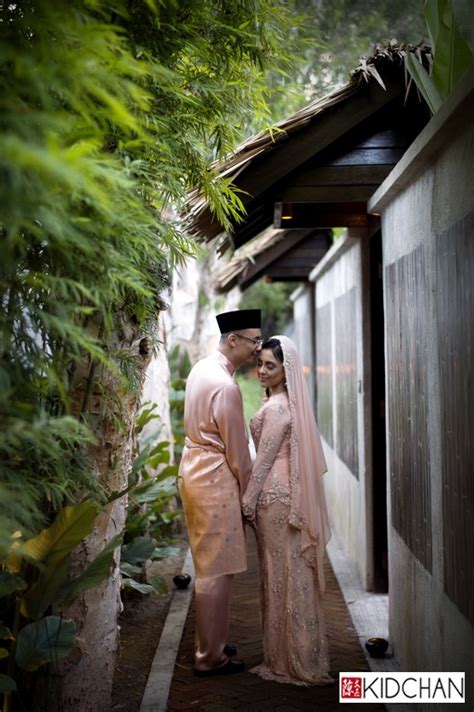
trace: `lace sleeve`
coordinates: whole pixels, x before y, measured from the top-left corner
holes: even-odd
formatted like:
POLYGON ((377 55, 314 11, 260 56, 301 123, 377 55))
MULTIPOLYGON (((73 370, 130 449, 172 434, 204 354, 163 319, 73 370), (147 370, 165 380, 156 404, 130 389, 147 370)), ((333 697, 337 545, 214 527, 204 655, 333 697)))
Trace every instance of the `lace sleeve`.
POLYGON ((258 446, 256 459, 253 466, 249 482, 242 501, 242 510, 245 517, 251 521, 254 520, 257 501, 264 482, 269 473, 280 448, 281 444, 290 424, 290 415, 287 407, 282 404, 269 404, 264 413, 262 430, 258 446))

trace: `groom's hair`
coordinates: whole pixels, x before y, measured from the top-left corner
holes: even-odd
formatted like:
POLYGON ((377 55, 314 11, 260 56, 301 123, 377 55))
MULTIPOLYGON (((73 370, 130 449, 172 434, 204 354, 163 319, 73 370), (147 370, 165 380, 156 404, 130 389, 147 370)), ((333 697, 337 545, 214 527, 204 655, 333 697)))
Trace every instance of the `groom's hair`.
POLYGON ((224 333, 221 334, 219 343, 224 345, 227 341, 227 337, 231 334, 243 335, 242 334, 243 329, 238 329, 240 330, 234 330, 224 333))

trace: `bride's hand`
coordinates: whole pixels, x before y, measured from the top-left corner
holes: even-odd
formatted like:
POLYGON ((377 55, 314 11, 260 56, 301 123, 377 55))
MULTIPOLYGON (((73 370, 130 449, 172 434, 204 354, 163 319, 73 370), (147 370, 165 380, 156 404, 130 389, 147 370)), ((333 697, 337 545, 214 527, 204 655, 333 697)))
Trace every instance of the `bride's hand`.
POLYGON ((252 525, 255 523, 255 519, 256 515, 255 509, 253 509, 247 504, 243 501, 242 504, 242 513, 245 520, 248 524, 252 525))

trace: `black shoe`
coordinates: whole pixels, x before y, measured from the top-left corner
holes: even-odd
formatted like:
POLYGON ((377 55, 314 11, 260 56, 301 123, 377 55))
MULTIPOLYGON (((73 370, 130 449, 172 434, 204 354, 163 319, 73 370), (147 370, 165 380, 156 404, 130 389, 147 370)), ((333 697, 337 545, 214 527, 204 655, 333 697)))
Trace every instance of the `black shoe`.
POLYGON ((194 668, 193 673, 195 676, 202 677, 207 677, 225 675, 241 673, 245 670, 245 663, 241 660, 228 660, 226 664, 220 667, 209 670, 201 670, 194 668))
POLYGON ((228 656, 228 657, 232 657, 236 655, 237 653, 237 648, 236 646, 231 644, 226 644, 223 650, 224 654, 228 656))

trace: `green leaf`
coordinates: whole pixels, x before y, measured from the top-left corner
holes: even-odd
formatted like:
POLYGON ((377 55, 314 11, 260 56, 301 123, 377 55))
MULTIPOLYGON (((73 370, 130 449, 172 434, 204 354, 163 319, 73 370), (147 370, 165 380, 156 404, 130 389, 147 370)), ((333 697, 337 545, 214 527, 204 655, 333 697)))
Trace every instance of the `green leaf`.
POLYGON ((25 549, 33 558, 44 560, 45 566, 38 579, 25 596, 22 602, 22 612, 25 617, 36 619, 40 618, 51 604, 56 601, 57 592, 65 585, 67 580, 68 560, 71 552, 92 530, 97 512, 97 505, 89 499, 81 504, 64 508, 50 527, 42 532, 35 538, 25 543, 25 549))
POLYGON ((13 640, 14 638, 13 634, 9 628, 2 624, 0 624, 0 639, 9 639, 13 640))
POLYGON ((19 576, 11 573, 7 571, 2 571, 4 572, 0 572, 0 598, 4 597, 18 590, 25 590, 27 587, 27 583, 19 576))
POLYGON ((166 547, 156 547, 153 553, 151 558, 154 560, 162 560, 168 558, 175 557, 179 555, 180 551, 179 547, 168 546, 166 547))
POLYGON ((67 557, 58 562, 53 562, 53 565, 47 567, 40 575, 38 579, 30 588, 23 598, 21 604, 21 612, 24 617, 36 620, 42 617, 48 608, 55 599, 58 591, 65 583, 67 579, 68 565, 68 559, 67 557))
POLYGON ((160 514, 162 521, 167 524, 171 523, 173 521, 181 516, 181 511, 179 510, 173 510, 175 511, 161 512, 160 514))
POLYGON ((123 538, 123 532, 114 537, 104 548, 101 553, 96 556, 94 560, 87 565, 82 574, 70 582, 58 592, 54 602, 62 608, 69 606, 80 594, 100 584, 108 575, 114 560, 114 552, 121 543, 123 538))
POLYGON ((471 0, 451 0, 452 8, 457 26, 465 41, 473 53, 474 51, 474 32, 473 9, 471 0))
POLYGON ((171 464, 164 468, 155 478, 155 482, 161 482, 168 478, 176 478, 178 474, 179 469, 179 465, 175 464, 171 464))
POLYGON ((25 542, 23 549, 28 556, 39 561, 53 560, 57 561, 62 559, 68 555, 85 537, 91 533, 97 512, 97 505, 89 499, 78 505, 67 506, 59 513, 51 526, 43 530, 35 537, 25 542))
POLYGON ((0 674, 0 693, 3 694, 10 693, 17 690, 17 686, 15 680, 9 676, 4 674, 0 674))
POLYGON ((17 640, 15 659, 17 665, 25 671, 35 671, 44 663, 53 662, 68 656, 75 642, 75 623, 71 620, 66 620, 56 616, 48 616, 25 626, 20 630, 17 640))
POLYGON ((1 659, 5 658, 9 656, 9 653, 8 649, 4 648, 0 648, 0 659, 1 659))
POLYGON ((170 442, 168 441, 161 441, 152 447, 152 448, 149 453, 149 456, 152 457, 155 455, 164 451, 168 451, 169 450, 170 442))
POLYGON ((123 576, 134 577, 132 576, 138 575, 142 573, 141 567, 122 561, 120 565, 120 571, 123 576))
POLYGON ((154 412, 157 404, 153 402, 149 408, 144 408, 149 402, 143 404, 142 409, 138 415, 135 420, 135 431, 137 434, 141 433, 144 427, 151 421, 156 419, 160 419, 160 415, 154 412))
POLYGON ((147 594, 151 593, 155 591, 154 587, 152 585, 139 582, 132 578, 124 578, 122 581, 122 588, 129 588, 138 591, 143 594, 147 594))
POLYGON ((147 457, 145 464, 152 469, 156 469, 160 464, 168 464, 171 456, 169 452, 161 452, 155 456, 147 457))
POLYGON ((447 0, 425 0, 425 3, 423 7, 423 12, 429 36, 431 48, 434 52, 436 47, 440 30, 440 20, 444 6, 447 0))
POLYGON ((122 546, 121 555, 121 560, 133 565, 138 563, 142 563, 149 559, 155 549, 156 541, 147 537, 137 537, 128 544, 122 546))
POLYGON ((155 592, 163 594, 168 592, 168 586, 164 577, 157 575, 150 579, 148 583, 152 586, 155 592))
POLYGON ((133 498, 137 503, 142 504, 153 503, 164 496, 168 500, 177 495, 176 485, 174 480, 170 481, 168 476, 165 477, 163 482, 159 481, 162 479, 160 476, 136 490, 133 494, 133 498))
POLYGON ((438 92, 430 76, 420 62, 414 57, 412 53, 407 53, 405 60, 408 71, 415 81, 416 85, 429 107, 433 114, 438 110, 442 103, 442 97, 438 92))
POLYGON ((433 63, 432 78, 438 92, 444 98, 448 96, 457 82, 472 64, 473 54, 466 41, 460 32, 453 11, 450 0, 427 0, 424 7, 424 13, 431 38, 434 58, 433 63))

